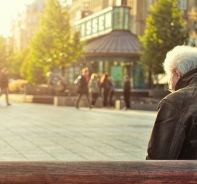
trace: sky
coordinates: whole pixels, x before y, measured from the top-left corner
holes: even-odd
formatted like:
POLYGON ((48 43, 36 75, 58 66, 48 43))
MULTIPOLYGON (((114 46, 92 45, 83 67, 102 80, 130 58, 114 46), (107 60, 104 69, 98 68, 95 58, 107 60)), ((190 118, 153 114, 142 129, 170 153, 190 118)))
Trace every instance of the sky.
MULTIPOLYGON (((5 37, 9 36, 10 28, 10 24, 11 20, 13 20, 18 14, 19 13, 25 9, 25 5, 28 4, 32 3, 35 0, 0 0, 0 35, 4 36, 5 37)), ((70 3, 70 0, 69 1, 70 3)))
POLYGON ((10 27, 10 23, 13 18, 16 17, 19 12, 24 11, 25 7, 25 5, 33 2, 35 0, 0 0, 0 35, 4 36, 5 37, 9 36, 10 27))

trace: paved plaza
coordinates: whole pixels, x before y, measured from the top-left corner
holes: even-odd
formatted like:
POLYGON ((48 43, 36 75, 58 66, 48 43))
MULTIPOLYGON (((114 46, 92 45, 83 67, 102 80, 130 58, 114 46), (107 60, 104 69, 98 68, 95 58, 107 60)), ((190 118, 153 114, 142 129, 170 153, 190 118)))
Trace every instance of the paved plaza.
POLYGON ((145 160, 147 146, 156 115, 156 111, 145 111, 129 110, 129 111, 110 109, 95 109, 81 108, 78 110, 73 107, 68 107, 27 103, 12 103, 12 106, 7 107, 4 100, 0 100, 0 152, 0 161, 112 161, 145 160))

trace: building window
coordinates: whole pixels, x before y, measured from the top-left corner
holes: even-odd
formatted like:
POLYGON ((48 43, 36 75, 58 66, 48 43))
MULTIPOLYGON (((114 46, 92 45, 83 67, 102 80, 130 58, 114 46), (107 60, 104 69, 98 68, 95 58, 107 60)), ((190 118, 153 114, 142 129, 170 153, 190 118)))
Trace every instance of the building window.
POLYGON ((129 7, 134 7, 132 6, 133 4, 133 0, 128 0, 127 5, 129 7))
POLYGON ((178 3, 179 6, 179 9, 183 10, 187 10, 187 0, 178 0, 179 5, 178 3))
POLYGON ((196 45, 196 38, 189 38, 188 45, 195 47, 196 45))
POLYGON ((147 4, 148 10, 149 11, 151 11, 151 7, 153 3, 153 1, 152 0, 148 0, 148 6, 147 4))
POLYGON ((37 12, 38 10, 38 9, 37 5, 34 5, 33 8, 33 12, 37 12))
POLYGON ((121 0, 116 0, 116 6, 121 6, 121 0))
POLYGON ((114 5, 117 6, 127 6, 127 0, 116 0, 115 2, 114 0, 114 5))
POLYGON ((83 2, 83 10, 89 10, 90 5, 89 2, 85 2, 84 4, 83 2))

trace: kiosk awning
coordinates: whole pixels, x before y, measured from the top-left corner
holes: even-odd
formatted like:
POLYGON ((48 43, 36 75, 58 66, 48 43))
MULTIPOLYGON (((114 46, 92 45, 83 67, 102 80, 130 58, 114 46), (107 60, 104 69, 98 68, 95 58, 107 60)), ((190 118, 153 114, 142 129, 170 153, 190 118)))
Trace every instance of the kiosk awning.
POLYGON ((91 56, 99 56, 97 57, 104 56, 124 56, 129 57, 134 56, 138 56, 140 52, 140 49, 141 43, 136 35, 132 34, 130 31, 118 30, 114 30, 108 34, 101 36, 89 41, 85 47, 85 54, 84 54, 86 57, 91 56))

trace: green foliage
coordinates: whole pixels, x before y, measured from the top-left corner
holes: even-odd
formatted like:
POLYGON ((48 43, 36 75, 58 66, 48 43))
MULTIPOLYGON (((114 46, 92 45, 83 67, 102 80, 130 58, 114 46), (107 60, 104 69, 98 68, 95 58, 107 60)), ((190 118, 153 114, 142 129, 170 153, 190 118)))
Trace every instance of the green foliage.
POLYGON ((21 78, 20 69, 21 66, 23 61, 27 57, 29 50, 29 48, 27 48, 19 52, 15 52, 13 48, 13 47, 6 45, 6 39, 2 37, 0 37, 0 70, 6 67, 9 69, 9 76, 10 78, 19 79, 21 78))
POLYGON ((19 93, 23 92, 24 94, 25 90, 25 85, 29 84, 28 83, 28 81, 26 80, 20 79, 16 79, 18 80, 13 80, 13 81, 9 83, 9 91, 12 92, 21 92, 19 93))
POLYGON ((10 78, 19 79, 23 78, 29 81, 29 83, 33 85, 38 84, 45 83, 46 81, 43 70, 43 67, 37 65, 36 61, 31 57, 31 49, 28 47, 25 48, 25 49, 18 52, 15 52, 11 49, 9 53, 7 65, 9 68, 9 76, 10 78))
POLYGON ((33 59, 32 55, 32 51, 30 49, 20 68, 20 72, 21 76, 25 78, 25 79, 29 81, 30 84, 34 85, 39 84, 46 83, 46 79, 44 74, 45 72, 44 73, 44 68, 38 65, 37 61, 33 59))
POLYGON ((25 48, 25 49, 18 52, 15 52, 13 48, 10 48, 7 61, 8 59, 9 71, 9 75, 10 77, 15 79, 19 79, 21 78, 20 69, 21 66, 23 62, 26 58, 29 52, 29 48, 25 48))
POLYGON ((69 65, 73 62, 80 58, 83 51, 83 43, 80 42, 79 33, 71 34, 71 30, 70 26, 69 21, 68 7, 64 7, 60 4, 59 0, 47 0, 46 7, 43 14, 41 16, 40 29, 36 31, 35 36, 31 43, 32 53, 33 60, 39 65, 37 66, 43 66, 44 70, 52 68, 58 67, 62 68, 69 65))
POLYGON ((155 74, 164 73, 163 69, 162 64, 165 58, 167 52, 173 48, 174 46, 181 45, 185 44, 188 37, 188 32, 186 28, 186 23, 183 18, 183 12, 178 7, 178 0, 158 0, 152 8, 152 12, 148 17, 146 23, 147 28, 145 31, 144 35, 139 38, 143 42, 142 50, 142 54, 140 60, 143 65, 151 72, 155 74))

